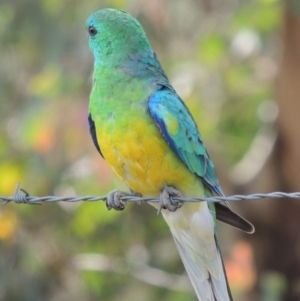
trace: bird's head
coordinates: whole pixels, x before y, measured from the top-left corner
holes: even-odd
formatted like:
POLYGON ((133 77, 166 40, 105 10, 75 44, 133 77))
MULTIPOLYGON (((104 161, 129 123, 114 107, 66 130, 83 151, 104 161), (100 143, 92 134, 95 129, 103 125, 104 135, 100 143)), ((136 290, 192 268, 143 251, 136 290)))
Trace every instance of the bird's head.
POLYGON ((112 64, 117 65, 129 59, 136 54, 151 50, 151 47, 143 29, 138 21, 129 14, 122 11, 111 9, 103 9, 91 15, 86 22, 86 26, 89 37, 89 46, 94 55, 96 63, 103 64, 112 64))

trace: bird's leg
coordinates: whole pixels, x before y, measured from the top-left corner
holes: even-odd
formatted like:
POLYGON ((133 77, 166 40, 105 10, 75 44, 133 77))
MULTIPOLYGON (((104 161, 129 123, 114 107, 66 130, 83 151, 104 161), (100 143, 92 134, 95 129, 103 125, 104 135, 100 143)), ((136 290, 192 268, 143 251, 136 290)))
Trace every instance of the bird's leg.
POLYGON ((118 190, 115 190, 107 194, 107 196, 106 205, 108 210, 113 209, 117 210, 118 211, 124 210, 124 209, 126 205, 126 201, 120 199, 123 197, 126 196, 142 196, 141 194, 137 192, 131 191, 131 193, 126 192, 118 190))
POLYGON ((161 209, 166 209, 172 212, 176 211, 178 208, 182 207, 183 203, 184 202, 172 202, 172 197, 182 197, 182 196, 181 192, 170 186, 168 186, 166 185, 160 195, 160 207, 159 211, 160 213, 161 209))

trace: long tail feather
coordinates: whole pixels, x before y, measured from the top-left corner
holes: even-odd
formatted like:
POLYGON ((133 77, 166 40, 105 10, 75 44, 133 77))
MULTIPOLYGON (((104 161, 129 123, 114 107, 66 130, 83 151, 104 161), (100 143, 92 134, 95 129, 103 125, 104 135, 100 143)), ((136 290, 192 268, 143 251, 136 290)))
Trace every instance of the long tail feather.
POLYGON ((223 262, 217 241, 216 240, 217 253, 217 257, 216 259, 218 263, 220 273, 218 278, 216 278, 208 273, 210 272, 203 273, 203 267, 199 267, 196 262, 197 260, 191 258, 184 246, 179 242, 175 236, 173 236, 177 247, 186 270, 188 274, 193 286, 199 301, 233 301, 231 294, 226 275, 223 262))
POLYGON ((215 221, 211 212, 206 203, 196 205, 187 203, 175 212, 170 212, 163 210, 163 215, 169 226, 184 265, 196 293, 199 301, 232 301, 231 293, 229 288, 225 270, 215 232, 215 221))

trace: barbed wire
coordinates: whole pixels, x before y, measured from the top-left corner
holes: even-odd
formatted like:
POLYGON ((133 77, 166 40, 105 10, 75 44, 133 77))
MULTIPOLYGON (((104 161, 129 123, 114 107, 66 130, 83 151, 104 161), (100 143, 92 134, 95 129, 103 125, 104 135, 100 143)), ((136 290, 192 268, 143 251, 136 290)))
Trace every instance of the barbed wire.
MULTIPOLYGON (((24 189, 20 187, 20 182, 16 186, 15 191, 13 196, 0 196, 0 202, 3 202, 5 204, 12 202, 18 204, 23 204, 40 205, 44 202, 80 202, 82 201, 87 202, 106 201, 108 196, 44 196, 42 197, 32 196, 24 189)), ((234 202, 246 200, 256 200, 266 198, 287 198, 296 199, 300 198, 300 192, 284 193, 286 192, 274 192, 265 194, 261 193, 257 193, 248 195, 236 195, 228 196, 220 197, 222 196, 200 197, 173 197, 171 201, 175 203, 178 202, 211 202, 216 203, 225 201, 234 202)), ((142 202, 146 201, 151 202, 155 202, 159 203, 160 199, 157 197, 147 197, 129 196, 125 196, 120 199, 125 202, 142 202)))

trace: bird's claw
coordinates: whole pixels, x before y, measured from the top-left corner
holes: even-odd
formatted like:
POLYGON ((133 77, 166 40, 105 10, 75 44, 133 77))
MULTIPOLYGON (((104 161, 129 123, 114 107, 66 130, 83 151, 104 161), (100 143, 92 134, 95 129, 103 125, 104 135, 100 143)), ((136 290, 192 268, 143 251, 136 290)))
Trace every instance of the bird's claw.
POLYGON ((107 194, 106 206, 108 210, 114 209, 118 211, 124 210, 126 205, 126 201, 121 199, 122 197, 127 196, 141 196, 141 194, 140 193, 132 192, 134 193, 129 193, 118 190, 115 190, 107 194))
POLYGON ((181 192, 170 186, 165 186, 165 187, 161 193, 160 196, 160 207, 158 212, 159 214, 162 209, 166 209, 172 212, 174 212, 181 207, 182 207, 183 203, 184 202, 174 202, 172 201, 172 197, 182 197, 182 196, 181 192))

